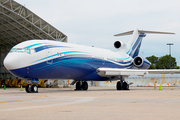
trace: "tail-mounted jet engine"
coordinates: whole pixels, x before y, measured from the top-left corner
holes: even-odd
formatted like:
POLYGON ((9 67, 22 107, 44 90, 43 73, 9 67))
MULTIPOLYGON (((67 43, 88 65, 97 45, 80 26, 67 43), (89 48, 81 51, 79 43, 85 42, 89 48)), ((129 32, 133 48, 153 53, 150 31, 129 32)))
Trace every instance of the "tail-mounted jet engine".
POLYGON ((150 67, 151 63, 146 59, 142 57, 138 56, 137 55, 134 59, 133 64, 134 62, 134 66, 140 69, 148 69, 150 67))
POLYGON ((123 43, 121 41, 117 41, 114 43, 114 47, 117 49, 118 49, 123 46, 123 43))

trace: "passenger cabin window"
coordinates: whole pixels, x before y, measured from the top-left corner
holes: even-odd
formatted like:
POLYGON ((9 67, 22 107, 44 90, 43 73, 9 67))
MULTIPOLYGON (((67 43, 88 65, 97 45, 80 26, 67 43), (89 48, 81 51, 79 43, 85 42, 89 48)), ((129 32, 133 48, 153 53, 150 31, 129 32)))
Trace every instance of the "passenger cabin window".
POLYGON ((10 52, 10 53, 14 52, 21 53, 26 53, 31 54, 35 53, 35 51, 32 47, 31 49, 27 48, 12 48, 10 52))

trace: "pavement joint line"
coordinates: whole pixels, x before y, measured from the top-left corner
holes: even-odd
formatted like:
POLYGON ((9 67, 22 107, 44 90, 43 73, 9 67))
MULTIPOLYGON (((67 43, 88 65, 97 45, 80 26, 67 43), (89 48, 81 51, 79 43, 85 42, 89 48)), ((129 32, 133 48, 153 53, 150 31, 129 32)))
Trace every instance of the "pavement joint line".
POLYGON ((0 105, 2 103, 6 103, 19 102, 30 100, 39 99, 46 97, 47 96, 43 95, 42 96, 34 98, 26 99, 18 100, 10 101, 6 101, 0 102, 0 105))

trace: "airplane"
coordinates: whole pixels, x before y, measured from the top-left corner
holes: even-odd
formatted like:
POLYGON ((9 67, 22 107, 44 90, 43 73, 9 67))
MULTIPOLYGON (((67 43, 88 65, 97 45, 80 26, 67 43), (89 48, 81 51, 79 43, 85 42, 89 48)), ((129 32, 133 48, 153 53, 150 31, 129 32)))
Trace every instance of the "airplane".
MULTIPOLYGON (((13 47, 7 55, 4 60, 4 65, 9 72, 18 77, 36 82, 40 79, 73 79, 72 85, 76 84, 76 90, 88 90, 88 86, 87 81, 111 81, 118 80, 116 87, 117 90, 129 90, 129 83, 124 79, 131 75, 135 75, 142 76, 153 73, 180 73, 180 70, 148 70, 151 63, 145 58, 138 55, 143 38, 149 33, 154 34, 175 34, 168 32, 163 32, 140 30, 136 27, 134 30, 114 35, 115 36, 132 35, 130 39, 126 44, 120 41, 116 41, 113 46, 117 49, 116 53, 109 50, 81 45, 66 43, 57 41, 47 40, 30 40, 22 42, 13 47)), ((35 84, 33 85, 26 85, 26 92, 29 93, 31 92, 36 93, 38 92, 38 88, 35 84)))

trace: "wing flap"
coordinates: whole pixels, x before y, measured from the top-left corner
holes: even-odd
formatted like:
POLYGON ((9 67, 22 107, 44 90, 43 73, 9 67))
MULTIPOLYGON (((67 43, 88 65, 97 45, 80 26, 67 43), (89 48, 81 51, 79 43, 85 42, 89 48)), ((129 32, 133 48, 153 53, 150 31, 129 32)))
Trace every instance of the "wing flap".
POLYGON ((147 72, 137 71, 118 71, 120 72, 114 71, 107 71, 106 70, 105 75, 110 76, 124 75, 129 75, 127 76, 132 75, 147 75, 148 73, 147 72))
POLYGON ((113 76, 120 76, 118 75, 126 76, 135 75, 142 76, 150 74, 154 74, 165 73, 173 74, 174 73, 180 73, 180 70, 178 69, 166 69, 150 70, 144 70, 140 69, 142 70, 136 69, 126 69, 110 68, 98 68, 97 70, 97 74, 104 77, 113 76))

